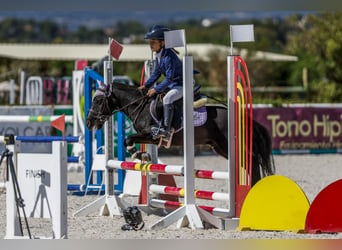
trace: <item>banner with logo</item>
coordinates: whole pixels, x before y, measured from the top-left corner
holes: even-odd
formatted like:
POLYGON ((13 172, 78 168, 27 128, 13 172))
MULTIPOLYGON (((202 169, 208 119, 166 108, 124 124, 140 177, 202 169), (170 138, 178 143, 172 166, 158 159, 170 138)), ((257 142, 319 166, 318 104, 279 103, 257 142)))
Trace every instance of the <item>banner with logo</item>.
POLYGON ((253 118, 259 122, 267 128, 272 138, 272 147, 274 151, 299 150, 308 150, 311 152, 328 152, 333 149, 342 149, 342 107, 336 106, 337 107, 291 107, 253 108, 253 118))

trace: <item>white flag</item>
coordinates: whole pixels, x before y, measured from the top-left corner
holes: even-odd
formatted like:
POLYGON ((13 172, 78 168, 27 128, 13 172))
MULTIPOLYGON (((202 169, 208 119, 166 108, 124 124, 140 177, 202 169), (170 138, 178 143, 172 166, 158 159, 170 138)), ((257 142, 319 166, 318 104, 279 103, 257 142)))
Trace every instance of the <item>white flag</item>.
POLYGON ((230 36, 231 42, 253 42, 254 40, 254 25, 231 25, 230 28, 230 36))
POLYGON ((166 31, 164 32, 165 40, 165 48, 172 48, 179 47, 183 47, 186 45, 185 36, 185 30, 183 29, 181 30, 166 31))

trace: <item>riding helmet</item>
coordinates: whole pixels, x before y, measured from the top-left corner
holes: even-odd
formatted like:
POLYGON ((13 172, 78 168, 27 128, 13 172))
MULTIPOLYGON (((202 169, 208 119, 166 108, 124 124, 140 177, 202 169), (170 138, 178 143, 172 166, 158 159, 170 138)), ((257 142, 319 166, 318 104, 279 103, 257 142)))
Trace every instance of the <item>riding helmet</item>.
POLYGON ((160 25, 155 25, 151 27, 149 31, 145 34, 144 39, 151 39, 164 40, 164 32, 171 30, 168 27, 160 25))

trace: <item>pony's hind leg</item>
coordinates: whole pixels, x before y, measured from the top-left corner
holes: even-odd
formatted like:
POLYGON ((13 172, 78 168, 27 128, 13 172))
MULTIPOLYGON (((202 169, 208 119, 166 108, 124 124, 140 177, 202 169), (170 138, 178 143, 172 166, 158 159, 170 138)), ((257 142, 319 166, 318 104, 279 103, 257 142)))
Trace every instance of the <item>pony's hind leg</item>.
POLYGON ((209 142, 208 143, 215 152, 221 156, 227 159, 228 159, 228 142, 226 138, 226 135, 222 133, 219 133, 219 132, 218 128, 217 130, 212 130, 214 131, 218 131, 218 132, 212 134, 211 136, 212 136, 209 142))
POLYGON ((228 148, 224 146, 214 143, 212 144, 210 144, 212 150, 219 155, 227 159, 228 159, 228 148))

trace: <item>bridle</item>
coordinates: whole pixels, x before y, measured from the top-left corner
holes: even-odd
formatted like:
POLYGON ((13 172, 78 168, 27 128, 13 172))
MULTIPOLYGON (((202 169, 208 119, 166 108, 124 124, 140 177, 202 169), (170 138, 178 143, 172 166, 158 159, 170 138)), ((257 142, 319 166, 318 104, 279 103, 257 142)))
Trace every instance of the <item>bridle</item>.
MULTIPOLYGON (((96 118, 94 119, 98 121, 102 124, 111 116, 118 112, 122 111, 128 107, 140 101, 140 102, 134 110, 130 112, 130 115, 136 114, 132 122, 135 123, 141 112, 148 100, 148 96, 144 95, 143 91, 140 89, 138 89, 140 94, 142 95, 142 96, 129 103, 125 105, 120 108, 116 109, 109 115, 105 115, 98 113, 100 112, 94 111, 91 107, 88 113, 96 118)), ((110 83, 109 86, 99 82, 99 87, 96 91, 94 97, 102 95, 106 97, 110 97, 112 93, 112 88, 110 83)), ((103 107, 100 113, 105 113, 103 112, 105 108, 105 107, 103 107)))

